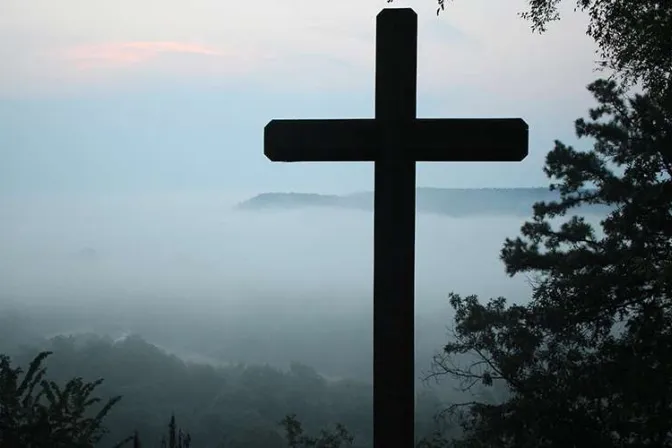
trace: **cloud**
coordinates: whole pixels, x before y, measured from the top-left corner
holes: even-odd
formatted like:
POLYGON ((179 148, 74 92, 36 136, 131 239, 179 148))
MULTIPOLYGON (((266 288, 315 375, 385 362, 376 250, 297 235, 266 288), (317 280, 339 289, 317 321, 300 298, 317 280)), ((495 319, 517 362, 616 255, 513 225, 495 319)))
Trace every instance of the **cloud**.
POLYGON ((417 13, 419 34, 418 88, 426 93, 469 91, 506 96, 508 101, 537 99, 540 95, 555 102, 583 91, 584 86, 594 78, 594 45, 585 34, 585 17, 570 11, 544 36, 531 34, 529 24, 516 15, 527 8, 527 0, 493 2, 460 0, 449 4, 443 14, 437 18, 435 0, 410 1, 406 0, 363 2, 359 0, 288 0, 259 3, 237 0, 193 0, 189 2, 174 0, 118 0, 109 4, 82 0, 60 0, 58 8, 47 0, 35 0, 28 9, 21 0, 3 0, 0 4, 0 60, 11 69, 0 73, 0 94, 10 91, 61 90, 96 85, 109 89, 172 82, 228 86, 241 81, 278 90, 363 91, 372 89, 375 54, 375 17, 382 7, 413 7, 417 13))
POLYGON ((201 45, 170 41, 148 42, 133 42, 111 43, 92 45, 80 45, 69 48, 62 52, 62 57, 65 61, 72 62, 77 69, 86 69, 102 67, 125 67, 138 64, 155 58, 164 53, 173 53, 194 54, 208 56, 223 56, 222 52, 201 45))

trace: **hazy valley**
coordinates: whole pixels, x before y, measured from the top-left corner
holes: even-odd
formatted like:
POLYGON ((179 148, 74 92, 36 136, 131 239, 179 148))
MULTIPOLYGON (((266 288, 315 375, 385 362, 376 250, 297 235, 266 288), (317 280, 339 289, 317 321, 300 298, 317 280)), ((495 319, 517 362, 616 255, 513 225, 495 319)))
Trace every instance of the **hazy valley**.
MULTIPOLYGON (((18 354, 20 346, 45 346, 44 336, 96 334, 109 338, 104 353, 136 349, 122 344, 131 334, 187 361, 220 366, 267 365, 287 371, 294 361, 315 369, 326 380, 354 380, 369 388, 372 374, 372 255, 373 219, 369 210, 344 207, 278 207, 258 213, 239 209, 243 198, 196 194, 171 196, 109 197, 91 201, 84 196, 55 200, 48 198, 4 199, 1 240, 0 277, 2 300, 2 351, 18 354)), ((445 343, 452 314, 446 298, 449 291, 486 296, 504 296, 515 302, 527 301, 530 289, 524 278, 507 278, 498 257, 504 238, 517 236, 524 217, 494 209, 496 213, 457 217, 421 212, 417 216, 416 257, 416 365, 419 392, 430 391, 445 400, 456 396, 452 384, 422 384, 421 377, 429 368, 432 355, 445 343)), ((57 360, 58 350, 52 364, 71 372, 57 360)), ((359 432, 365 443, 370 426, 359 432)), ((518 201, 534 202, 525 194, 518 201)), ((343 405, 350 410, 365 404, 343 405)), ((366 391, 357 400, 366 400, 366 391)))

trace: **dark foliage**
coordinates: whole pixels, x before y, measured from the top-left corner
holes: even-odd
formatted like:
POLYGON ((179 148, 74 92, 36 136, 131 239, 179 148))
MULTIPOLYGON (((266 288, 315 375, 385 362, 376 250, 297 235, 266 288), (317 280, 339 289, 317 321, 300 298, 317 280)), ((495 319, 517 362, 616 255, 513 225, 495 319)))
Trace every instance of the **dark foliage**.
POLYGON ((473 402, 452 406, 453 414, 460 412, 468 436, 463 446, 553 447, 558 446, 672 446, 672 382, 672 244, 672 121, 664 108, 648 95, 627 98, 614 81, 599 80, 588 86, 599 105, 590 111, 590 119, 576 120, 576 135, 595 140, 592 151, 579 151, 558 141, 547 157, 545 171, 562 197, 561 201, 535 204, 533 219, 522 226, 522 237, 506 240, 501 256, 510 275, 525 273, 533 277, 533 297, 529 305, 507 305, 504 298, 493 299, 483 306, 474 295, 464 298, 451 293, 451 303, 456 310, 455 341, 446 345, 443 354, 437 357, 433 375, 451 375, 464 380, 463 385, 505 383, 510 395, 500 404, 473 402), (603 204, 614 208, 597 230, 580 216, 567 216, 578 204, 603 204), (455 354, 474 353, 475 361, 463 368, 452 363, 455 354))
MULTIPOLYGON (((35 355, 36 349, 26 349, 14 359, 31 366, 21 379, 21 369, 12 369, 7 356, 2 357, 2 414, 0 420, 0 447, 107 447, 114 446, 190 448, 213 447, 278 448, 287 446, 324 448, 371 447, 372 427, 371 385, 346 380, 328 381, 307 366, 295 362, 287 372, 268 366, 215 366, 187 363, 166 353, 135 335, 120 341, 94 335, 52 338, 42 349, 55 352, 47 361, 45 353, 35 355), (93 412, 98 399, 89 397, 94 389, 99 395, 115 397, 99 412, 93 412), (38 388, 41 380, 57 399, 52 405, 47 396, 40 398, 38 388), (72 406, 62 406, 58 398, 68 390, 72 406), (34 430, 44 416, 50 424, 39 431, 34 430), (105 382, 85 383, 81 378, 105 378, 105 382), (50 381, 45 381, 46 367, 48 363, 50 381), (335 422, 341 422, 334 429, 328 430, 335 422)), ((430 434, 438 429, 432 418, 441 407, 441 402, 427 390, 418 396, 418 434, 430 434)))
POLYGON ((34 358, 25 374, 21 368, 12 368, 9 357, 0 354, 0 447, 16 447, 87 448, 96 446, 107 431, 102 425, 102 420, 119 400, 119 396, 112 398, 95 414, 91 412, 93 406, 100 402, 99 398, 90 396, 103 380, 86 383, 79 376, 69 380, 62 389, 56 382, 45 379, 46 370, 41 364, 52 352, 41 352, 34 358))

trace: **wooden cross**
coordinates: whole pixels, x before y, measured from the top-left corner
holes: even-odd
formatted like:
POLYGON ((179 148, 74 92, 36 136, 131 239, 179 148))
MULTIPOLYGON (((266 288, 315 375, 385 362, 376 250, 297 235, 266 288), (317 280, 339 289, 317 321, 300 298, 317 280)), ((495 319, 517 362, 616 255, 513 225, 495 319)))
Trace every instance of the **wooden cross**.
POLYGON ((383 9, 377 16, 376 50, 375 119, 329 120, 271 120, 264 129, 264 153, 272 161, 292 162, 365 161, 375 163, 374 214, 374 448, 404 447, 414 447, 414 398, 415 394, 414 343, 415 162, 464 161, 521 161, 528 155, 528 125, 521 119, 416 119, 417 15, 411 8, 400 9, 383 9))

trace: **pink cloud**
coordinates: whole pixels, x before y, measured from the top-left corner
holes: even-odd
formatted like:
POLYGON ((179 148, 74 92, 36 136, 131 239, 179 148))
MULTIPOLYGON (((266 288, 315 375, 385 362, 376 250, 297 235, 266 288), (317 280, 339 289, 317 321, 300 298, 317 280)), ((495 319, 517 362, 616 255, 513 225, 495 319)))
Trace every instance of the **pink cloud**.
POLYGON ((94 45, 85 45, 73 47, 66 50, 62 56, 65 60, 73 62, 76 68, 83 69, 102 67, 121 67, 134 65, 154 58, 163 53, 179 53, 196 54, 208 56, 221 56, 221 52, 201 45, 167 41, 157 42, 138 42, 110 43, 94 45))

